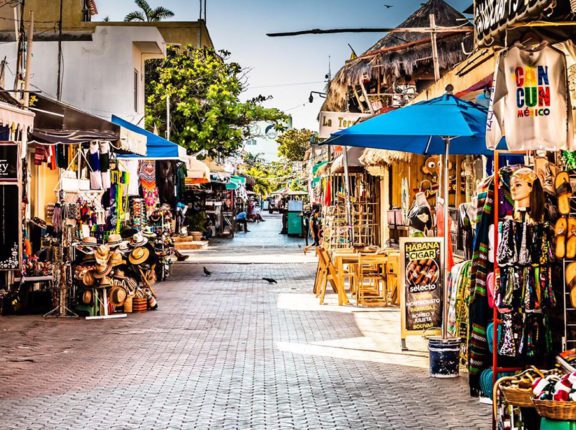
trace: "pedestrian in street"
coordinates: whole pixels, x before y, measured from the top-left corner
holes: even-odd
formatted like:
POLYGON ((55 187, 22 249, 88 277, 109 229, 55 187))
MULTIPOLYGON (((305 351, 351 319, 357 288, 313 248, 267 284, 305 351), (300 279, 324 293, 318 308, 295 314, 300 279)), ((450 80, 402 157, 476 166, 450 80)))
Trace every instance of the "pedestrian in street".
POLYGON ((245 233, 249 232, 247 225, 247 213, 244 211, 241 212, 237 214, 235 219, 237 223, 243 224, 245 233))
POLYGON ((309 215, 308 224, 309 226, 306 234, 310 234, 312 238, 312 242, 309 246, 307 245, 304 249, 305 254, 311 247, 315 247, 319 246, 322 235, 321 212, 321 208, 319 204, 314 204, 311 211, 309 215))
POLYGON ((288 216, 288 212, 287 207, 288 203, 286 198, 282 198, 280 201, 279 206, 279 211, 282 215, 282 229, 280 233, 281 234, 287 234, 288 232, 287 228, 288 216))

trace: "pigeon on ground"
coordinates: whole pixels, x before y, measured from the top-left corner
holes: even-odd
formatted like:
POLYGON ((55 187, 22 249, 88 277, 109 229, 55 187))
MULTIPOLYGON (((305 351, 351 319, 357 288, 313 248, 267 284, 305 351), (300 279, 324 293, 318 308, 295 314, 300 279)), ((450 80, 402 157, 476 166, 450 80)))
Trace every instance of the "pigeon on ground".
POLYGON ((277 281, 275 279, 271 278, 269 278, 263 277, 262 279, 266 281, 270 284, 277 284, 277 281))
POLYGON ((212 272, 211 272, 205 267, 203 267, 203 269, 205 276, 209 277, 210 275, 211 277, 212 272))

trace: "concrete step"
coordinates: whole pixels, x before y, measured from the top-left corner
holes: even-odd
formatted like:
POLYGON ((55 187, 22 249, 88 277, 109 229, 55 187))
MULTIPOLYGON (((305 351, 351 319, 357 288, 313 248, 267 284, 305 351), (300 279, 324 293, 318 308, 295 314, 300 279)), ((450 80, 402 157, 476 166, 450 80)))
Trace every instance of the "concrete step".
POLYGON ((208 248, 208 241, 194 241, 191 240, 187 241, 175 242, 175 248, 181 251, 187 250, 206 249, 208 248))

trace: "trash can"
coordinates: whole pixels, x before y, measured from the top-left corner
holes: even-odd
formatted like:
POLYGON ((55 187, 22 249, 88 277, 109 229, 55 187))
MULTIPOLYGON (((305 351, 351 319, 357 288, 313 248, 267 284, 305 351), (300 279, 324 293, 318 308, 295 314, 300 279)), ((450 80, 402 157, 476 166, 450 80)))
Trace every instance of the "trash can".
POLYGON ((430 377, 439 378, 454 378, 459 376, 459 364, 460 346, 461 340, 458 338, 450 338, 444 339, 441 337, 431 337, 429 340, 429 354, 430 366, 429 371, 430 377))
POLYGON ((297 236, 302 236, 303 231, 302 227, 303 223, 303 205, 302 201, 294 200, 289 200, 288 204, 287 223, 288 235, 297 236))

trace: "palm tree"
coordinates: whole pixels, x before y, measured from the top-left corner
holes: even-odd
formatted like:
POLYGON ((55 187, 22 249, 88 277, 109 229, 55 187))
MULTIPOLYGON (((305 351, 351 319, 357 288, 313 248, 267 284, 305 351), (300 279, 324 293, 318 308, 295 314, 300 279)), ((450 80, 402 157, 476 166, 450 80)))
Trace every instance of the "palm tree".
POLYGON ((124 19, 125 22, 131 22, 135 21, 144 22, 157 22, 167 18, 173 17, 174 13, 168 9, 161 6, 154 9, 150 6, 146 0, 135 0, 136 5, 142 10, 128 13, 124 19))

